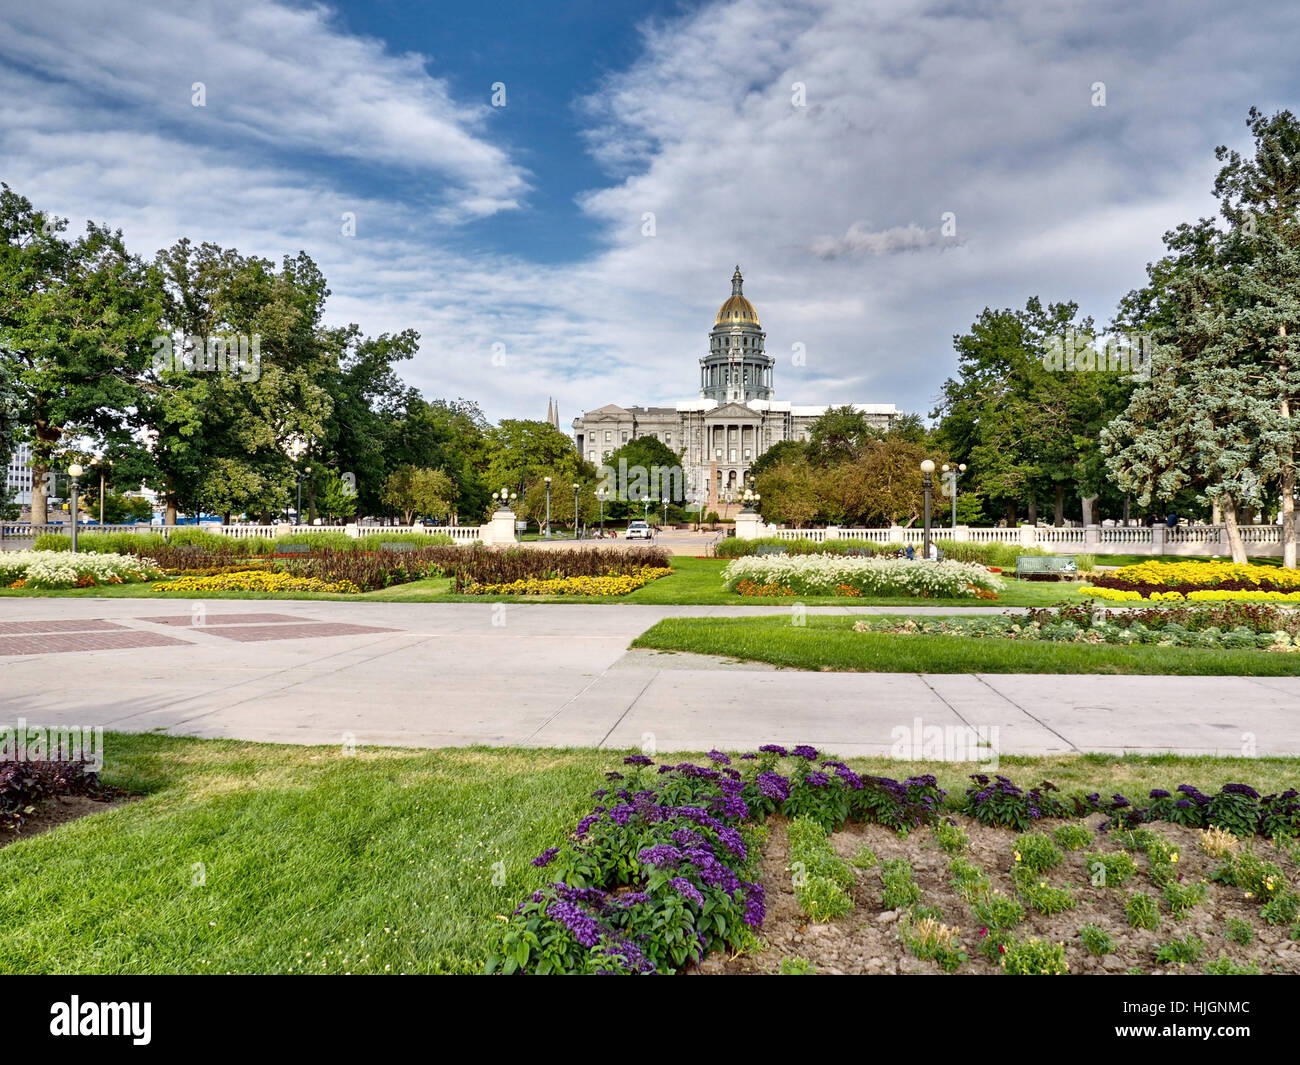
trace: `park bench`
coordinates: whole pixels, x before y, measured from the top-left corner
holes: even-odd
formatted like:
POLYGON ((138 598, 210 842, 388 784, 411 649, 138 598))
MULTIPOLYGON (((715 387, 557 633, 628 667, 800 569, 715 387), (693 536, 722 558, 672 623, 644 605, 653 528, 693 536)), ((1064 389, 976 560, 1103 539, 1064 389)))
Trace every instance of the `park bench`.
POLYGON ((1059 580, 1078 574, 1076 556, 1017 556, 1016 565, 1016 578, 1023 579, 1059 580))

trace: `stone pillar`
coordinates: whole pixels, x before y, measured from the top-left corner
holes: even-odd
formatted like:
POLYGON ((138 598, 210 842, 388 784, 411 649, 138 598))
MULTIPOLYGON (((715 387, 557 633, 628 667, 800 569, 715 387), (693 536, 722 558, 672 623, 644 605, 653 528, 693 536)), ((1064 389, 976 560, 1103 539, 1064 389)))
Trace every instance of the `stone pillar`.
POLYGON ((757 538, 763 534, 761 514, 752 510, 743 510, 735 517, 735 531, 738 539, 751 540, 757 538))
POLYGON ((1084 545, 1084 553, 1089 553, 1093 554, 1100 553, 1101 548, 1100 529, 1100 525, 1096 523, 1085 524, 1084 545))
POLYGON ((1152 531, 1152 539, 1151 550, 1153 555, 1164 555, 1166 552, 1166 540, 1167 528, 1163 522, 1158 522, 1151 527, 1152 531))
POLYGON ((1032 547, 1037 545, 1036 526, 1029 524, 1021 524, 1019 527, 1021 546, 1032 547))
POLYGON ((953 527, 949 530, 949 534, 954 541, 959 542, 968 542, 970 539, 970 527, 966 525, 959 525, 953 527))
POLYGON ((344 531, 347 536, 353 539, 357 539, 361 535, 359 525, 356 523, 349 523, 344 526, 344 531))
POLYGON ((502 508, 495 511, 487 524, 480 526, 479 537, 487 545, 512 544, 516 542, 516 532, 515 528, 516 516, 514 512, 507 508, 502 508))
POLYGON ((837 526, 827 526, 825 530, 825 540, 837 540, 841 538, 840 533, 840 528, 837 526))

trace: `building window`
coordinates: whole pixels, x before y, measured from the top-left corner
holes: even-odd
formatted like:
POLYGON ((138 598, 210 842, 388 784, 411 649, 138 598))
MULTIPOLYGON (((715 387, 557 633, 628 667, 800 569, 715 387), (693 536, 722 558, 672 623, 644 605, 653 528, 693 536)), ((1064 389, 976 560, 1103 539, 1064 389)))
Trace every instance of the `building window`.
POLYGON ((609 443, 612 439, 612 431, 608 429, 604 431, 604 440, 609 443))
POLYGON ((723 457, 723 450, 720 448, 715 448, 715 455, 716 459, 721 460, 723 457))
POLYGON ((744 459, 748 461, 751 457, 751 449, 747 448, 744 451, 744 459))
POLYGON ((611 453, 607 448, 604 452, 603 457, 606 460, 610 459, 611 453))
POLYGON ((730 448, 728 452, 728 461, 732 462, 736 461, 736 448, 730 448))
POLYGON ((671 434, 666 432, 663 438, 665 444, 670 446, 672 437, 671 434))
POLYGON ((629 434, 627 430, 621 432, 621 441, 625 443, 629 440, 629 434))
POLYGON ((588 452, 588 461, 595 462, 596 458, 596 452, 593 450, 588 452))

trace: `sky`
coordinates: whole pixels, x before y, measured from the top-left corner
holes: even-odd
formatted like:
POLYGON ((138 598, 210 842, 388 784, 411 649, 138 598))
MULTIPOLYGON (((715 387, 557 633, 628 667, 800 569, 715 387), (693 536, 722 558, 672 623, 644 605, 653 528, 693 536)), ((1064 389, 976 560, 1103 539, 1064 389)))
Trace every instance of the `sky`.
POLYGON ((147 256, 185 236, 272 258, 307 251, 330 279, 329 321, 377 333, 418 329, 421 351, 399 371, 430 398, 473 398, 490 418, 543 418, 553 396, 563 421, 605 404, 663 404, 694 396, 708 332, 738 263, 776 359, 775 398, 798 403, 889 403, 927 416, 956 364, 951 341, 986 308, 1068 299, 1105 324, 1175 225, 1214 213, 1215 145, 1247 148, 1246 111, 1297 107, 1300 5, 1212 0, 1006 0, 718 0, 714 2, 287 2, 283 0, 0 0, 0 179, 79 230, 88 218, 121 228, 131 249, 147 256))

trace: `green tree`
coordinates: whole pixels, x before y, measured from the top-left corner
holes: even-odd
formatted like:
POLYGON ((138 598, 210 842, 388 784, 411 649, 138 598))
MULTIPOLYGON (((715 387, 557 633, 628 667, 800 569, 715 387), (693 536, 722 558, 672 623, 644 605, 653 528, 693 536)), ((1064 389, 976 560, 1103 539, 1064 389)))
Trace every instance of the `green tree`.
POLYGON ((505 488, 519 493, 522 499, 547 473, 566 483, 594 477, 595 470, 580 457, 571 439, 545 421, 505 419, 487 432, 486 451, 487 486, 489 491, 505 488))
POLYGON ((402 513, 405 525, 410 525, 417 515, 442 518, 447 515, 455 495, 455 488, 449 476, 442 470, 423 469, 411 466, 403 466, 389 474, 384 483, 381 495, 383 502, 402 513))
POLYGON ((36 210, 29 200, 0 183, 0 348, 13 369, 21 420, 31 435, 33 482, 32 521, 47 521, 47 475, 63 442, 85 435, 100 436, 122 427, 126 412, 139 400, 138 376, 147 364, 159 312, 157 280, 152 270, 127 251, 120 233, 91 223, 77 240, 65 239, 66 222, 36 210))

